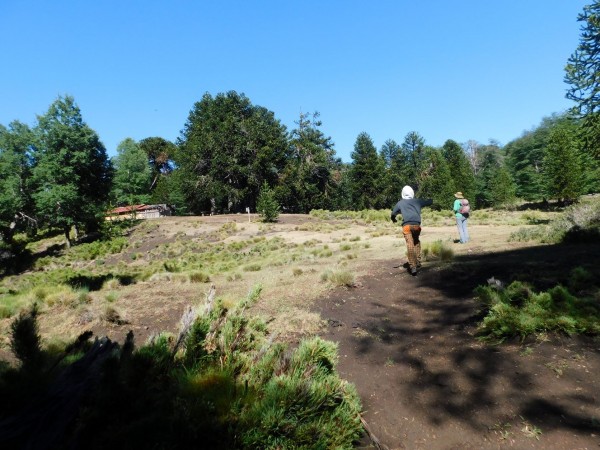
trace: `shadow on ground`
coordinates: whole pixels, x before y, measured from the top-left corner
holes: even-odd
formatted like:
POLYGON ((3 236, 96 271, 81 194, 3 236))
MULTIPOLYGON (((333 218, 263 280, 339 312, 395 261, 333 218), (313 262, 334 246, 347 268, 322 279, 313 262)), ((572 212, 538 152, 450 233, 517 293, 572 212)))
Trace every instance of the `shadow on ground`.
POLYGON ((360 287, 348 290, 338 289, 319 304, 320 313, 331 324, 324 337, 340 343, 340 373, 350 381, 355 383, 363 401, 365 418, 381 441, 391 448, 495 448, 506 443, 517 447, 552 448, 558 449, 594 447, 600 444, 600 407, 598 402, 600 361, 600 341, 591 337, 550 336, 543 340, 514 341, 498 345, 485 344, 475 338, 478 310, 472 290, 493 276, 507 283, 516 280, 530 282, 537 290, 568 283, 570 271, 577 266, 584 267, 598 278, 600 269, 595 261, 600 249, 598 244, 533 247, 494 254, 472 254, 456 257, 451 265, 426 264, 417 277, 412 277, 400 269, 397 261, 383 262, 361 281, 360 287))

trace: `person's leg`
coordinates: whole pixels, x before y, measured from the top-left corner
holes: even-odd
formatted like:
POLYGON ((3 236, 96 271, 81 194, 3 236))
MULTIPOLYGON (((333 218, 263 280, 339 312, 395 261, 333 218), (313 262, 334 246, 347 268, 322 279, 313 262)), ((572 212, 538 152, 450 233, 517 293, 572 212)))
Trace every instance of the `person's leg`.
POLYGON ((468 231, 468 227, 467 224, 468 220, 469 219, 465 218, 463 223, 465 239, 465 242, 468 242, 470 239, 468 231))
POLYGON ((465 244, 466 240, 464 224, 464 217, 456 217, 457 229, 458 227, 460 242, 465 244))
POLYGON ((415 266, 417 269, 421 267, 422 257, 421 249, 420 236, 421 228, 417 226, 413 226, 411 229, 413 238, 413 241, 415 249, 415 256, 416 264, 415 266))
POLYGON ((415 244, 413 238, 413 234, 409 225, 403 226, 403 234, 406 242, 408 263, 409 263, 409 269, 416 269, 417 262, 416 257, 415 248, 415 244))

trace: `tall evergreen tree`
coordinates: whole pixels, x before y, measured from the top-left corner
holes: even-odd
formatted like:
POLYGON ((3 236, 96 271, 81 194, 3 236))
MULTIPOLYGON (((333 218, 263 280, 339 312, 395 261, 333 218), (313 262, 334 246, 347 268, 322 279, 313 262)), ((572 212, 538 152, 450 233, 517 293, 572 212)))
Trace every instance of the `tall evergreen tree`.
POLYGON ((566 97, 576 102, 575 110, 583 119, 585 142, 586 149, 596 157, 600 159, 600 30, 600 0, 593 0, 590 5, 584 6, 583 11, 578 17, 578 21, 583 22, 582 31, 579 44, 575 52, 571 55, 565 68, 566 72, 565 81, 571 86, 567 93, 566 97))
POLYGON ((46 114, 39 117, 36 131, 40 143, 34 155, 37 163, 33 170, 32 181, 35 187, 33 195, 37 216, 44 225, 62 229, 70 246, 70 230, 74 225, 76 232, 82 225, 87 232, 95 230, 103 219, 112 179, 112 168, 105 149, 98 136, 83 120, 80 110, 70 95, 57 99, 49 108, 46 114))
POLYGON ((516 200, 516 186, 507 167, 503 165, 493 171, 489 184, 489 189, 491 204, 492 206, 497 207, 509 206, 516 200))
POLYGON ((423 164, 424 168, 421 174, 419 192, 419 196, 423 198, 433 198, 432 208, 439 210, 451 208, 454 201, 455 186, 451 174, 449 166, 447 162, 440 151, 430 147, 426 147, 423 157, 423 164))
POLYGON ((583 191, 584 183, 583 173, 577 142, 573 133, 567 127, 557 127, 551 132, 544 159, 544 171, 547 184, 546 191, 550 198, 555 198, 569 203, 577 200, 583 191))
POLYGON ((35 222, 29 184, 32 166, 32 151, 34 143, 34 135, 27 125, 14 121, 6 128, 0 124, 0 238, 10 244, 14 232, 28 224, 35 226, 35 222))
POLYGON ((520 198, 530 201, 541 200, 546 195, 545 177, 543 167, 545 151, 551 131, 558 126, 567 126, 574 123, 567 116, 554 114, 548 117, 543 118, 539 126, 525 133, 520 137, 508 143, 504 148, 507 159, 506 163, 516 184, 516 195, 520 198))
POLYGON ((418 187, 420 182, 420 176, 424 167, 425 142, 424 138, 414 131, 407 133, 401 147, 407 156, 410 168, 409 174, 409 178, 406 183, 415 187, 418 187))
POLYGON ((354 210, 369 209, 382 207, 382 198, 381 193, 382 187, 383 161, 378 154, 373 142, 367 133, 361 132, 358 136, 351 154, 352 160, 350 174, 353 196, 354 210))
POLYGON ((219 94, 214 98, 208 93, 194 105, 178 141, 175 164, 182 173, 181 179, 187 205, 192 212, 198 212, 209 209, 214 210, 243 211, 247 206, 255 210, 258 194, 263 182, 274 185, 279 177, 285 165, 288 148, 286 129, 275 117, 273 113, 265 108, 253 105, 247 97, 234 91, 223 94, 219 94))
POLYGON ((319 118, 319 112, 313 114, 301 113, 297 126, 290 134, 290 150, 285 169, 279 179, 278 196, 289 211, 307 213, 313 209, 330 208, 334 185, 332 177, 334 168, 337 164, 333 143, 330 137, 325 136, 319 128, 322 124, 319 118))
POLYGON ((143 203, 147 203, 150 199, 151 171, 147 155, 135 141, 130 138, 126 138, 117 146, 117 156, 113 158, 114 174, 114 178, 112 192, 112 199, 118 205, 131 205, 143 203))
POLYGON ((493 206, 494 202, 492 191, 492 184, 497 172, 500 168, 502 163, 501 161, 499 148, 494 147, 489 147, 481 151, 481 154, 479 170, 475 179, 476 184, 475 205, 480 208, 493 206))
POLYGON ((456 142, 452 140, 447 140, 442 147, 442 153, 448 165, 450 176, 453 181, 455 189, 462 192, 467 199, 474 198, 475 190, 475 178, 472 166, 467 156, 461 146, 456 142))
POLYGON ((400 199, 402 187, 409 183, 410 175, 412 172, 408 154, 405 149, 394 141, 390 139, 385 142, 380 152, 382 158, 385 164, 385 172, 383 180, 383 202, 384 206, 391 207, 400 199))

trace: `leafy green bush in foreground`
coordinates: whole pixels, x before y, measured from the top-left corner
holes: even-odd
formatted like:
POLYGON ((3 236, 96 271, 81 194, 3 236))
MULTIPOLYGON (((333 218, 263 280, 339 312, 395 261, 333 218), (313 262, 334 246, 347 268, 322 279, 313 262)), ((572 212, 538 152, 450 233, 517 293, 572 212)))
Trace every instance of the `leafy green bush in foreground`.
POLYGON ((191 448, 256 449, 311 448, 351 448, 361 431, 359 398, 353 386, 340 379, 336 372, 337 349, 335 344, 316 338, 304 341, 294 351, 268 338, 264 322, 244 316, 244 311, 260 292, 256 291, 234 309, 227 311, 219 302, 207 304, 204 313, 198 318, 190 308, 182 320, 182 333, 177 337, 161 334, 134 352, 131 332, 123 347, 104 339, 90 344, 88 336, 84 336, 61 352, 40 349, 34 313, 16 319, 13 329, 13 348, 21 363, 19 368, 3 368, 0 375, 0 448, 34 448, 42 442, 47 448, 151 448, 164 449, 191 448))
MULTIPOLYGON (((529 335, 541 332, 551 331, 569 334, 600 334, 600 291, 597 286, 589 289, 579 297, 572 294, 568 288, 559 285, 545 292, 534 292, 529 285, 516 281, 506 287, 500 289, 496 286, 480 286, 475 290, 485 309, 485 316, 479 327, 479 333, 484 339, 501 341, 507 338, 518 336, 524 338, 529 335)), ((570 290, 576 290, 578 285, 585 277, 582 269, 576 269, 572 275, 573 285, 570 290)))

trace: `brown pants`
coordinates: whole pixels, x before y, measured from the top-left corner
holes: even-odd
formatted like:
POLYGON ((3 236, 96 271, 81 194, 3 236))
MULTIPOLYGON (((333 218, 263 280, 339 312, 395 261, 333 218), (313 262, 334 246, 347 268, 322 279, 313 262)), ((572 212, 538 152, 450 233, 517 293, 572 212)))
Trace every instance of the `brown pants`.
POLYGON ((418 225, 404 225, 402 228, 404 237, 406 242, 407 252, 408 261, 411 269, 421 267, 421 247, 419 238, 421 231, 421 227, 418 225))

